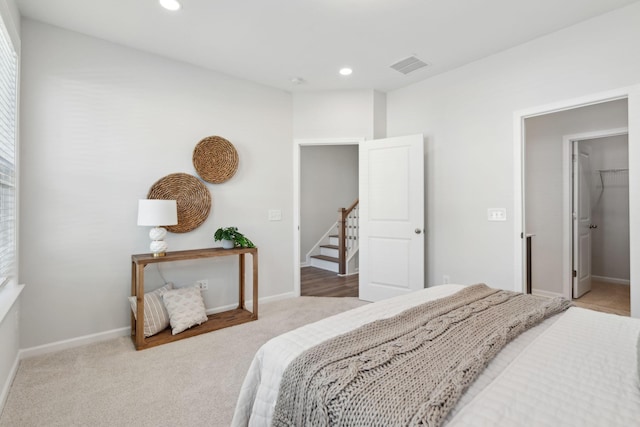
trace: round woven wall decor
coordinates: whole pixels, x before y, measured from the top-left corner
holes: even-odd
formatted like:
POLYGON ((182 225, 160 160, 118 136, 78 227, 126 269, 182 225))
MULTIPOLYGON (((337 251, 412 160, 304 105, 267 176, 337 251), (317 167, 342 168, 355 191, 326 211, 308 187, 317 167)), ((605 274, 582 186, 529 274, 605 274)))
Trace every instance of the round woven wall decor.
POLYGON ((227 139, 217 136, 210 136, 201 140, 196 146, 193 153, 193 164, 196 170, 202 179, 210 183, 218 184, 227 181, 236 173, 238 166, 238 154, 234 146, 227 139))
POLYGON ((167 231, 178 233, 182 233, 190 231, 196 228, 204 222, 207 218, 211 209, 212 199, 211 195, 207 187, 197 177, 184 173, 175 173, 166 176, 155 182, 150 189, 147 198, 152 199, 177 200, 177 208, 178 224, 166 227, 167 231))

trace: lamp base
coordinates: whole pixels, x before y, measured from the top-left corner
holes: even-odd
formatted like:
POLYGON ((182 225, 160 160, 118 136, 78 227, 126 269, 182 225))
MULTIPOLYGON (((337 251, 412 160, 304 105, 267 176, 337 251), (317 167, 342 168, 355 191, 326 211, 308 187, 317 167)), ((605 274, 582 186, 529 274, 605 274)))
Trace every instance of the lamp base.
MULTIPOLYGON (((150 250, 153 254, 154 257, 159 257, 164 256, 166 251, 167 251, 168 247, 167 243, 163 240, 159 239, 153 239, 150 245, 150 250)), ((165 229, 160 229, 163 230, 165 229)))
POLYGON ((154 227, 150 229, 149 235, 150 239, 155 241, 159 241, 163 240, 167 233, 166 229, 158 226, 159 227, 154 227))

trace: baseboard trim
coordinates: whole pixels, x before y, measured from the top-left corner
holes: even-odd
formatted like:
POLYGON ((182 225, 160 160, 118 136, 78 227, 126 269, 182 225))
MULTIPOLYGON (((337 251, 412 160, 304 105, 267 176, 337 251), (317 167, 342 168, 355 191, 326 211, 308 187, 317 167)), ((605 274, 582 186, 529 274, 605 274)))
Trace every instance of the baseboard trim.
POLYGON ((592 279, 604 282, 615 284, 627 285, 628 287, 630 284, 630 280, 625 279, 611 278, 612 277, 598 276, 592 275, 592 279))
MULTIPOLYGON (((259 304, 272 302, 291 298, 295 297, 295 296, 294 292, 288 292, 286 293, 280 294, 272 296, 260 298, 259 300, 259 304)), ((245 303, 249 308, 253 304, 253 300, 249 300, 245 303)))
POLYGON ((338 272, 337 276, 342 277, 346 277, 354 275, 359 274, 359 270, 357 269, 354 271, 349 273, 343 274, 339 274, 338 272))
POLYGON ((304 261, 306 262, 301 262, 299 265, 300 268, 303 268, 311 266, 309 261, 304 261))
POLYGON ((130 326, 120 328, 107 331, 59 341, 19 350, 20 360, 49 353, 98 342, 130 335, 130 326))
POLYGON ((20 356, 19 352, 16 356, 15 360, 0 394, 0 416, 2 413, 12 384, 18 369, 20 361, 20 356))
POLYGON ((532 295, 544 297, 548 298, 563 297, 562 293, 559 293, 541 290, 532 289, 532 295))
MULTIPOLYGON (((19 360, 80 346, 130 335, 131 328, 129 326, 99 333, 87 335, 42 345, 19 350, 17 361, 19 360)), ((266 303, 295 297, 293 291, 281 294, 267 297, 259 298, 259 303, 266 303)), ((212 314, 237 308, 237 304, 230 304, 223 306, 217 307, 205 310, 207 314, 212 314)), ((247 300, 244 305, 250 309, 253 303, 253 300, 247 300)))
MULTIPOLYGON (((288 292, 286 293, 280 294, 272 296, 259 298, 259 304, 286 299, 295 297, 293 292, 288 292)), ((206 312, 208 315, 234 309, 238 307, 238 304, 228 304, 230 305, 221 306, 213 308, 207 309, 206 312)), ((245 305, 247 309, 251 310, 253 304, 253 300, 245 300, 245 305)))

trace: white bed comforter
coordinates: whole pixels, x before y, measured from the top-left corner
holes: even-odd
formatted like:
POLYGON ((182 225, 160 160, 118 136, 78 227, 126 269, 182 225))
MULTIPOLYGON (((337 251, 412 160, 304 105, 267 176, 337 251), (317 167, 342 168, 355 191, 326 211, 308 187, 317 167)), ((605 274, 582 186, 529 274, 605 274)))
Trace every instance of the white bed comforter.
POLYGON ((615 427, 640 426, 640 381, 638 367, 640 362, 637 346, 640 329, 640 320, 578 308, 570 308, 550 327, 522 351, 495 380, 490 383, 446 425, 451 426, 600 426, 615 427))
MULTIPOLYGON (((638 367, 637 341, 640 333, 640 321, 572 307, 565 313, 546 320, 540 325, 522 334, 502 350, 462 397, 447 419, 446 424, 452 426, 537 426, 541 425, 586 426, 640 426, 640 385, 638 367)), ((305 350, 330 338, 349 331, 377 319, 393 316, 415 305, 450 295, 462 289, 464 285, 444 285, 360 307, 305 326, 272 339, 259 349, 253 360, 241 389, 233 420, 232 426, 270 426, 282 374, 291 361, 305 350)))

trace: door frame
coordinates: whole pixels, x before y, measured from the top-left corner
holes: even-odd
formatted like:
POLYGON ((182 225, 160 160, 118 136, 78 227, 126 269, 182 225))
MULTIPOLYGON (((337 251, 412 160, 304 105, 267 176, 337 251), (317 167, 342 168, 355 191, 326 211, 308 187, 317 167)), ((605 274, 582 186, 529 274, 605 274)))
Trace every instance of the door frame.
POLYGON ((573 280, 572 275, 572 268, 577 270, 578 266, 572 266, 575 249, 573 239, 573 213, 572 204, 574 191, 573 180, 573 143, 579 143, 582 141, 628 134, 630 129, 626 127, 601 130, 567 135, 563 136, 562 149, 563 157, 562 161, 563 167, 563 226, 563 276, 562 293, 565 298, 572 299, 573 294, 572 289, 573 280))
MULTIPOLYGON (((603 92, 597 93, 540 106, 525 109, 514 112, 514 218, 514 290, 518 292, 524 292, 526 280, 526 263, 524 258, 526 254, 526 239, 522 238, 526 231, 526 226, 524 204, 525 197, 524 154, 525 135, 524 130, 524 122, 528 118, 590 105, 627 98, 628 102, 629 160, 629 211, 631 218, 640 216, 640 167, 634 167, 640 164, 640 85, 635 85, 603 92)), ((631 317, 640 317, 640 265, 632 264, 630 270, 631 317)), ((638 259, 640 255, 640 225, 630 222, 630 259, 638 259)))
POLYGON ((294 275, 293 279, 294 287, 294 297, 301 296, 300 271, 300 202, 301 196, 300 175, 301 167, 300 162, 301 148, 304 146, 328 146, 333 145, 335 146, 354 145, 358 146, 365 141, 365 137, 346 137, 342 138, 327 138, 305 139, 294 139, 293 144, 293 240, 293 255, 294 275))

